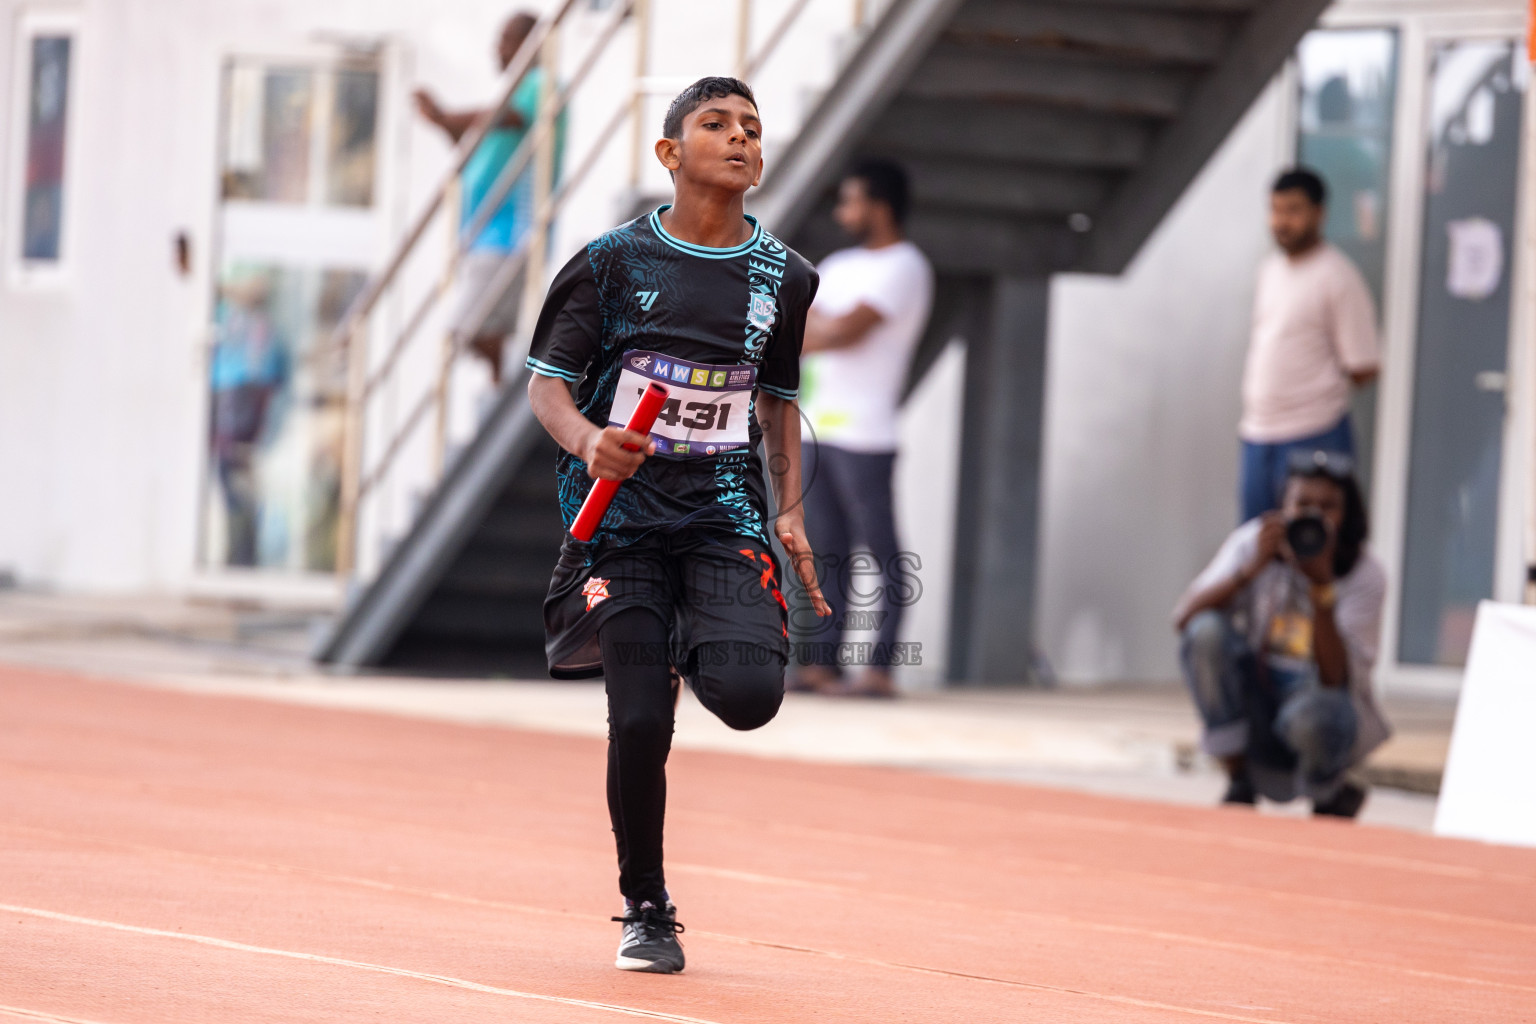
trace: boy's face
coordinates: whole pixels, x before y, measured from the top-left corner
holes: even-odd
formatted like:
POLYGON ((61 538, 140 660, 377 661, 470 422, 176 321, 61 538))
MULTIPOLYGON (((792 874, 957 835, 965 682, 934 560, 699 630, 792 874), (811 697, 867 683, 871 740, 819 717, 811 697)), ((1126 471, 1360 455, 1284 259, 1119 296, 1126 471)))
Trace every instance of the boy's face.
POLYGON ((656 155, 673 175, 684 177, 692 184, 744 193, 759 182, 762 173, 761 124, 756 108, 742 96, 732 94, 725 97, 706 99, 683 119, 681 137, 676 139, 663 138, 656 143, 656 155))

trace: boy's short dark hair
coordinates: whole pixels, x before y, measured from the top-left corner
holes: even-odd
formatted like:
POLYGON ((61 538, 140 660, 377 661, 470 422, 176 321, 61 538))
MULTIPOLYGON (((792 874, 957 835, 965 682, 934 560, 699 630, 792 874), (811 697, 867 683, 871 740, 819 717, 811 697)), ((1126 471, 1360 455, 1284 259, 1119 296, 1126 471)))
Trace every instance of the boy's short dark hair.
POLYGON ((870 199, 883 202, 889 206, 898 225, 905 223, 909 205, 909 181, 905 170, 893 161, 881 158, 865 158, 856 162, 845 175, 845 179, 857 179, 864 183, 866 194, 870 199))
POLYGON ((755 97, 747 84, 733 77, 712 76, 702 78, 685 88, 669 105, 663 124, 663 136, 670 139, 681 138, 683 120, 707 100, 721 98, 731 95, 742 96, 757 109, 755 97))
POLYGON ((1281 173, 1276 179, 1272 187, 1272 193, 1277 193, 1294 190, 1303 192, 1314 206, 1324 206, 1326 199, 1326 186, 1320 175, 1306 167, 1298 166, 1281 173))

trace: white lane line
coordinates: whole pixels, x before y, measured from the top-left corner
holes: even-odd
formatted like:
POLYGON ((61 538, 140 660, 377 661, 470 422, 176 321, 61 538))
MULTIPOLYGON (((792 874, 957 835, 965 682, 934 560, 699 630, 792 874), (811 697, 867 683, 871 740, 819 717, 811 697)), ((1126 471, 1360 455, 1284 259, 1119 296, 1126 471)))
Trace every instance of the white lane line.
MULTIPOLYGON (((1393 963, 1350 958, 1328 953, 1316 953, 1210 938, 1204 936, 1076 918, 1062 914, 1006 908, 984 908, 971 904, 892 893, 873 894, 840 885, 716 868, 683 862, 668 866, 673 873, 693 873, 764 885, 829 892, 859 901, 877 897, 927 907, 948 913, 984 911, 1024 920, 1084 930, 1114 934, 1302 962, 1400 973, 1424 979, 1536 994, 1536 987, 1408 967, 1393 963)), ((690 929, 690 934, 853 959, 850 955, 690 929)), ((931 969, 881 961, 869 961, 912 971, 931 969)))
MULTIPOLYGON (((1224 897, 1261 898, 1274 903, 1305 903, 1338 910, 1379 912, 1392 915, 1536 934, 1536 925, 1451 912, 1260 887, 1236 882, 1215 882, 1201 879, 1022 855, 989 855, 989 864, 1030 876, 1044 870, 1081 877, 1112 878, 1139 885, 1154 885, 1164 889, 1192 888, 1224 897)), ((920 853, 935 853, 975 861, 975 851, 897 838, 885 838, 770 821, 765 828, 788 835, 839 840, 884 850, 898 848, 920 853)), ((729 815, 704 812, 679 811, 672 818, 690 817, 740 826, 743 820, 729 815)))
MULTIPOLYGON (((320 955, 257 946, 214 937, 130 925, 16 905, 0 904, 0 913, 16 913, 44 919, 154 937, 175 939, 228 950, 273 956, 392 975, 472 991, 617 1013, 623 1015, 688 1024, 718 1024, 707 1020, 630 1007, 507 989, 440 975, 320 955)), ((956 978, 1039 992, 1080 996, 1126 1006, 1161 1010, 1244 1024, 1290 1024, 1277 1018, 1259 1018, 1064 987, 1005 980, 989 976, 870 959, 834 953, 821 953, 836 960, 897 968, 931 976, 956 978)), ((90 1022, 31 1014, 26 1018, 66 1024, 95 1024, 90 1022)), ((800 952, 820 952, 801 947, 772 943, 752 944, 800 952)))
MULTIPOLYGON (((1302 962, 1399 973, 1424 979, 1535 994, 1536 987, 1380 962, 1216 939, 1197 935, 1074 918, 1067 915, 1003 908, 981 908, 971 904, 892 893, 872 893, 843 885, 681 862, 670 865, 672 870, 760 885, 824 892, 856 900, 879 898, 950 912, 966 913, 979 910, 1024 920, 1222 950, 1302 962)), ((28 826, 0 823, 0 830, 169 856, 200 862, 304 877, 436 901, 566 919, 586 923, 594 921, 591 915, 415 887, 304 867, 192 852, 178 849, 28 826)), ((736 945, 781 949, 806 954, 861 962, 888 969, 919 972, 938 969, 872 959, 810 947, 790 945, 730 934, 692 929, 691 934, 736 945)), ((988 977, 999 984, 1035 984, 988 977)), ((1450 920, 1464 920, 1456 915, 1442 915, 1450 920)), ((1485 923, 1487 919, 1473 918, 1466 920, 1485 923)))
POLYGON ((81 1018, 69 1017, 17 1007, 0 1005, 0 1015, 18 1018, 31 1021, 40 1021, 46 1024, 99 1024, 99 1022, 92 1021, 81 1018))
POLYGON ((491 986, 462 979, 354 960, 252 945, 222 938, 145 927, 10 904, 0 904, 0 913, 14 913, 47 920, 153 937, 173 939, 216 948, 343 967, 406 978, 459 989, 528 1000, 610 1012, 628 1016, 688 1024, 720 1024, 704 1019, 638 1008, 491 986))
MULTIPOLYGON (((1049 827, 1126 834, 1146 834, 1195 845, 1232 847, 1243 850, 1287 855, 1334 864, 1345 863, 1371 867, 1388 867, 1434 875, 1528 887, 1536 885, 1536 873, 1523 875, 1394 855, 1311 846, 1259 837, 1229 835, 1196 829, 1033 810, 1013 810, 1011 820, 1049 827)), ((774 831, 800 833, 877 847, 898 846, 916 851, 945 855, 972 855, 974 851, 961 847, 906 838, 772 821, 767 826, 774 831)), ((762 827, 759 822, 747 822, 734 814, 684 811, 684 815, 722 820, 738 826, 762 827)), ((995 805, 973 801, 947 800, 941 804, 948 811, 963 806, 983 814, 998 814, 995 805)), ((918 801, 937 802, 937 798, 917 797, 918 801)), ((921 819, 922 811, 912 811, 914 818, 921 819)), ((1259 820, 1279 822, 1287 819, 1272 818, 1259 820)))
MULTIPOLYGON (((1277 904, 1302 903, 1338 910, 1378 912, 1403 917, 1536 934, 1536 925, 1473 915, 1287 890, 1275 890, 1234 882, 1217 882, 1199 878, 1082 864, 1045 857, 1013 855, 991 855, 989 864, 1032 875, 1041 869, 1079 876, 1102 876, 1165 889, 1191 888, 1223 897, 1258 898, 1277 904)), ((886 852, 895 847, 912 852, 974 860, 976 851, 961 847, 779 822, 766 822, 767 830, 793 836, 812 837, 876 848, 886 852)), ((356 824, 370 828, 391 827, 440 838, 449 835, 476 842, 490 841, 530 846, 538 844, 475 831, 439 827, 429 830, 396 820, 365 815, 329 811, 324 814, 326 822, 356 824)), ((14 773, 84 781, 94 785, 113 784, 122 789, 137 791, 134 783, 113 777, 67 772, 5 762, 0 768, 14 773)), ((673 812, 672 818, 691 818, 741 829, 746 820, 733 815, 684 810, 673 812)), ((1532 881, 1522 876, 1488 875, 1488 881, 1532 881)), ((275 801, 251 801, 265 809, 287 807, 275 801)), ((561 852, 579 852, 582 848, 558 843, 561 852)), ((764 823, 752 822, 754 829, 764 827, 764 823)))

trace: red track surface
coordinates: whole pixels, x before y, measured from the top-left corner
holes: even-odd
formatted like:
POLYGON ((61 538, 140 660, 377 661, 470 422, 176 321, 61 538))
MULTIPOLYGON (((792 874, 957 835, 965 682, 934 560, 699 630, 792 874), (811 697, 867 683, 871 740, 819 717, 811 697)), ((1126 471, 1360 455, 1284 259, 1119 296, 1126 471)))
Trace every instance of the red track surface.
POLYGON ((432 1021, 982 1022, 1510 1022, 1536 1020, 1536 853, 1349 826, 1162 806, 910 774, 679 752, 672 757, 668 878, 687 927, 688 972, 672 978, 615 972, 614 869, 602 798, 603 746, 591 740, 166 692, 3 668, 0 694, 0 1019, 170 1024, 183 1022, 432 1021))

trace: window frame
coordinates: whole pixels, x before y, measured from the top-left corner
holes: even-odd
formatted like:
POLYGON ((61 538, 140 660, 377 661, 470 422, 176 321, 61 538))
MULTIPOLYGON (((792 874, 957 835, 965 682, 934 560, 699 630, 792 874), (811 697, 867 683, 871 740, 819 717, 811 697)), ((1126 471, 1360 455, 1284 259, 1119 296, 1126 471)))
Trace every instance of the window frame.
POLYGON ((10 50, 12 56, 11 93, 9 116, 9 152, 5 168, 4 206, 0 213, 0 242, 4 247, 5 282, 13 288, 48 290, 64 288, 72 282, 78 236, 75 209, 79 197, 77 188, 81 111, 80 107, 84 20, 79 9, 51 7, 23 8, 16 17, 10 50), (26 167, 29 139, 33 43, 38 37, 64 35, 70 39, 69 67, 66 82, 64 145, 59 256, 52 260, 29 259, 22 256, 26 167))

